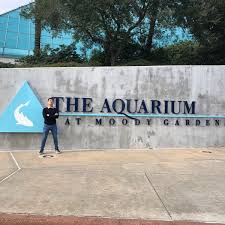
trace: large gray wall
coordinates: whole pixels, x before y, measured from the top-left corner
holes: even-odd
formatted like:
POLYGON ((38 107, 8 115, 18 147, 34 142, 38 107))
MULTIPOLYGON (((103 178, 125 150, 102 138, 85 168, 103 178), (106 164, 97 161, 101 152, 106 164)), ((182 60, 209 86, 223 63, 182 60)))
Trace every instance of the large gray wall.
MULTIPOLYGON (((128 99, 144 99, 147 101, 152 99, 165 100, 179 100, 196 101, 196 108, 197 114, 212 115, 224 115, 225 109, 225 66, 158 66, 154 67, 112 67, 78 68, 45 68, 11 69, 0 69, 0 113, 2 113, 26 79, 32 88, 38 95, 43 105, 46 104, 46 99, 50 96, 85 97, 91 97, 94 101, 93 105, 95 112, 99 112, 105 98, 112 100, 117 98, 128 99)), ((204 126, 205 119, 201 119, 201 126, 195 126, 195 120, 191 118, 192 126, 185 126, 184 119, 180 119, 181 126, 175 126, 173 123, 176 119, 169 119, 170 123, 168 126, 163 125, 163 119, 152 119, 152 123, 149 127, 145 122, 146 118, 140 119, 144 124, 136 126, 133 120, 129 120, 129 125, 125 126, 121 124, 122 118, 116 118, 117 125, 111 127, 107 122, 109 118, 103 118, 105 124, 101 126, 95 124, 95 117, 82 117, 82 123, 79 127, 75 122, 75 118, 71 118, 71 125, 66 127, 65 122, 66 117, 60 117, 58 122, 60 147, 64 150, 83 149, 136 149, 165 148, 202 147, 220 147, 225 146, 225 130, 224 119, 220 119, 220 126, 214 125, 214 119, 211 119, 211 126, 204 126)), ((39 150, 41 134, 22 134, 0 133, 0 150, 39 150)), ((50 135, 45 149, 53 149, 52 137, 50 135)))

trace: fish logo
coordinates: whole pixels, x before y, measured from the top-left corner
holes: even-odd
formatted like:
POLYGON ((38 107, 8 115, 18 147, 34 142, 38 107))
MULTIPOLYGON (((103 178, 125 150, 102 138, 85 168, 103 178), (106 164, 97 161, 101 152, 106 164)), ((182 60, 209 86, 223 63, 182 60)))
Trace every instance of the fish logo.
POLYGON ((20 125, 27 127, 33 127, 34 125, 32 121, 26 116, 21 112, 19 111, 23 108, 29 106, 30 102, 29 100, 28 102, 27 102, 24 104, 20 104, 16 109, 14 112, 14 116, 17 123, 15 124, 20 125))
POLYGON ((43 108, 39 100, 27 81, 25 81, 21 88, 17 92, 16 94, 9 103, 5 110, 0 114, 0 133, 43 133, 44 120, 42 114, 43 108))

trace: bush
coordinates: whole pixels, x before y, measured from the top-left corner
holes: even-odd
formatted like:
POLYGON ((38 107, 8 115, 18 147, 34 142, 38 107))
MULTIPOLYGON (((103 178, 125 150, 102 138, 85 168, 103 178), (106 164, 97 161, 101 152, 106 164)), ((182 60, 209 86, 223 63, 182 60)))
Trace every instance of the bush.
POLYGON ((60 63, 82 63, 82 59, 80 57, 76 52, 76 49, 75 44, 72 44, 68 46, 62 45, 59 46, 61 47, 54 49, 49 47, 49 45, 46 45, 44 49, 42 49, 39 57, 33 56, 29 56, 23 57, 19 59, 19 63, 23 65, 36 65, 40 64, 44 66, 44 65, 48 65, 60 63))
POLYGON ((151 61, 153 61, 158 65, 187 65, 202 64, 204 60, 202 55, 201 53, 201 49, 199 46, 199 44, 191 41, 186 41, 182 42, 165 47, 161 48, 157 48, 155 49, 147 56, 145 58, 151 61))
MULTIPOLYGON (((116 65, 121 66, 140 66, 163 65, 192 65, 197 64, 197 65, 206 63, 205 59, 206 55, 204 51, 203 52, 204 48, 200 47, 198 43, 191 41, 185 41, 165 47, 157 48, 154 49, 150 52, 146 52, 139 46, 132 43, 128 43, 126 47, 120 55, 119 54, 118 60, 116 65)), ((42 49, 40 57, 30 56, 24 57, 19 60, 20 65, 4 64, 3 67, 45 67, 49 66, 54 67, 65 67, 98 66, 105 66, 105 55, 104 51, 97 49, 93 49, 91 56, 89 61, 82 60, 76 52, 75 44, 71 44, 73 45, 67 46, 63 45, 56 49, 52 49, 48 46, 42 49)))
POLYGON ((172 65, 189 65, 198 64, 198 45, 190 41, 185 41, 187 42, 182 42, 175 45, 170 46, 165 49, 166 53, 168 57, 168 63, 172 65))
POLYGON ((129 62, 123 64, 121 65, 128 66, 149 66, 154 65, 154 62, 149 61, 145 59, 136 59, 138 60, 127 61, 129 62))
POLYGON ((6 63, 0 62, 0 68, 15 68, 16 66, 15 65, 10 63, 6 63))

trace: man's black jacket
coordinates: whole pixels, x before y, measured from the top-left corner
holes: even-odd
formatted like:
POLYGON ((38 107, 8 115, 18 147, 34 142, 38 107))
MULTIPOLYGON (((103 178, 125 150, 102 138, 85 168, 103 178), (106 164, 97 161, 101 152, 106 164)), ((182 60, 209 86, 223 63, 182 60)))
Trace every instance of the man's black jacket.
POLYGON ((44 118, 44 123, 48 125, 52 125, 56 124, 56 120, 59 116, 58 111, 56 108, 46 108, 48 107, 44 108, 42 113, 44 118))

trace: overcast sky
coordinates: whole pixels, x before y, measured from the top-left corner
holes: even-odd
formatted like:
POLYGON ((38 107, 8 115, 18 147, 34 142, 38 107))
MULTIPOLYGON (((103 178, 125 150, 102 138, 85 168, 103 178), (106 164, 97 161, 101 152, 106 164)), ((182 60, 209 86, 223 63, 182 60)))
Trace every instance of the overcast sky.
POLYGON ((14 9, 27 4, 31 2, 33 0, 0 0, 0 14, 1 14, 14 9))

